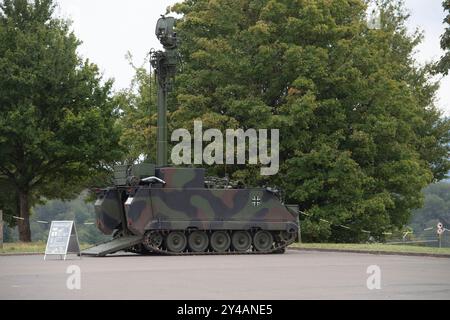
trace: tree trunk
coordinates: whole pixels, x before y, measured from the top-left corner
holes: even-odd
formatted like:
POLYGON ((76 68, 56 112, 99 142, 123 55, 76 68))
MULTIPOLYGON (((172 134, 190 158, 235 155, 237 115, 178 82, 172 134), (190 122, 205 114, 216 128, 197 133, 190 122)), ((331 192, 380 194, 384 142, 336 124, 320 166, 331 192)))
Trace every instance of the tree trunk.
POLYGON ((30 223, 29 219, 30 215, 29 198, 29 193, 24 191, 19 191, 19 197, 20 217, 24 219, 22 220, 21 218, 18 222, 19 233, 19 237, 20 241, 25 242, 31 242, 31 236, 30 223))

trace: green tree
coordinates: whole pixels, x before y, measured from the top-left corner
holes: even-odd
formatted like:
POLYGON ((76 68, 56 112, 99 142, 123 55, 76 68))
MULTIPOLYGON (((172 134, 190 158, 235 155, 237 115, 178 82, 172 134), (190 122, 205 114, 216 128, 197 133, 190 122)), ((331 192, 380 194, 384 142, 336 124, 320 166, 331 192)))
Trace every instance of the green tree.
POLYGON ((19 216, 19 202, 18 196, 16 192, 11 192, 11 188, 9 183, 7 179, 0 177, 0 208, 3 212, 3 219, 7 224, 7 225, 12 227, 15 226, 17 221, 12 216, 19 216))
POLYGON ((443 5, 444 10, 447 11, 447 15, 443 21, 447 26, 445 31, 441 38, 441 47, 445 52, 444 56, 441 59, 437 65, 437 71, 444 74, 444 75, 448 75, 450 68, 450 0, 444 0, 442 5, 443 5))
POLYGON ((435 232, 436 223, 439 222, 443 223, 445 227, 449 228, 450 224, 450 183, 446 182, 439 182, 441 183, 432 184, 426 188, 424 190, 425 199, 423 208, 414 211, 411 218, 411 222, 415 230, 420 231, 431 226, 435 232))
POLYGON ((31 206, 42 197, 49 199, 56 198, 69 198, 79 192, 92 177, 103 170, 115 159, 120 157, 118 142, 120 133, 115 125, 115 105, 110 96, 112 81, 103 81, 96 65, 81 59, 76 52, 80 42, 70 30, 67 21, 53 17, 55 5, 52 0, 36 0, 32 2, 24 0, 2 0, 0 4, 0 116, 0 162, 1 184, 17 195, 19 214, 23 219, 18 224, 21 241, 31 241, 31 234, 29 220, 31 206))
MULTIPOLYGON (((405 25, 407 18, 400 1, 377 1, 380 12, 380 29, 369 29, 366 18, 367 1, 358 0, 252 0, 230 1, 187 0, 172 7, 172 11, 184 15, 177 23, 177 32, 181 39, 181 53, 184 62, 182 72, 177 76, 176 106, 170 113, 171 129, 178 127, 190 128, 194 119, 199 119, 216 128, 279 128, 281 138, 280 161, 281 173, 273 177, 260 177, 253 168, 229 165, 226 171, 253 184, 279 184, 285 191, 286 201, 297 204, 313 218, 304 222, 304 235, 307 240, 361 241, 368 238, 360 229, 369 230, 376 238, 382 238, 384 232, 401 227, 408 222, 412 209, 422 206, 421 190, 431 181, 442 179, 450 168, 448 157, 450 124, 432 104, 438 85, 431 81, 431 65, 418 66, 413 59, 413 51, 421 39, 420 32, 410 36, 405 25), (345 229, 339 225, 351 226, 351 230, 345 229)), ((216 166, 209 169, 215 172, 222 172, 216 166)))
POLYGON ((156 85, 155 80, 146 69, 145 66, 150 64, 146 61, 143 66, 137 66, 133 64, 131 53, 129 53, 127 58, 135 73, 130 88, 122 90, 115 94, 115 101, 121 111, 121 115, 118 124, 121 128, 120 144, 126 151, 123 161, 130 164, 145 161, 155 163, 156 157, 156 146, 154 142, 156 139, 156 124, 157 120, 156 99, 156 85))
MULTIPOLYGON (((95 215, 93 203, 87 202, 88 192, 82 192, 78 197, 70 201, 52 200, 48 201, 41 205, 37 205, 33 207, 33 220, 38 221, 45 221, 49 222, 53 220, 72 220, 76 223, 77 232, 80 242, 92 244, 103 242, 111 238, 104 235, 96 228, 95 224, 90 224, 95 222, 95 215)), ((50 225, 42 223, 34 223, 31 225, 33 241, 46 241, 50 225)))

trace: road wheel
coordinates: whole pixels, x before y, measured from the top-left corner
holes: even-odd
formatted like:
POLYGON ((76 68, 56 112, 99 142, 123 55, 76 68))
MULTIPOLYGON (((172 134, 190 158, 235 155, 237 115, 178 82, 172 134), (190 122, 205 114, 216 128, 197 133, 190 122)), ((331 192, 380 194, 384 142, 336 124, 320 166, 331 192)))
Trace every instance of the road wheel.
POLYGON ((229 234, 225 231, 215 231, 212 235, 210 241, 211 248, 216 252, 224 252, 228 250, 230 246, 231 242, 231 240, 229 234))
POLYGON ((155 248, 160 248, 163 242, 163 237, 161 233, 157 231, 149 231, 145 234, 144 238, 143 245, 146 249, 151 251, 155 248))
POLYGON ((285 231, 281 231, 279 234, 279 237, 281 241, 286 242, 290 242, 294 240, 298 234, 285 231))
POLYGON ((207 234, 205 232, 201 231, 193 231, 189 236, 188 242, 190 250, 193 252, 204 252, 207 248, 209 243, 209 239, 207 234))
POLYGON ((169 251, 177 253, 181 252, 185 250, 187 244, 187 240, 185 235, 183 232, 177 231, 172 231, 174 232, 170 232, 166 239, 166 247, 169 251))
POLYGON ((232 244, 235 251, 240 252, 244 252, 250 249, 252 243, 252 239, 250 234, 246 231, 235 231, 232 236, 232 244))
POLYGON ((253 238, 253 243, 256 250, 261 252, 265 252, 270 251, 273 245, 273 237, 271 233, 267 231, 261 230, 257 232, 256 233, 253 238))

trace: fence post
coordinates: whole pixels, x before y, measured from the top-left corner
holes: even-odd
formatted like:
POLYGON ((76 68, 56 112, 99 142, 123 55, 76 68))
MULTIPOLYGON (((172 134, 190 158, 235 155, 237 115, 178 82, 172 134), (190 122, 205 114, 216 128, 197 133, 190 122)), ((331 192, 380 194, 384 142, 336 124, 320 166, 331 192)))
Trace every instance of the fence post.
POLYGON ((0 249, 3 249, 3 212, 4 211, 0 210, 0 249))

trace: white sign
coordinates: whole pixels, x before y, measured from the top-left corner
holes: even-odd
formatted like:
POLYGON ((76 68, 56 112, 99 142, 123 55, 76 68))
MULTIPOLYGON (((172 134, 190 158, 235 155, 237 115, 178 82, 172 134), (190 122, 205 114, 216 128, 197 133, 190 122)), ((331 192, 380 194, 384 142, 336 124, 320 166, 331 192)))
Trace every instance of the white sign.
POLYGON ((79 254, 81 259, 80 248, 78 238, 74 221, 52 221, 51 226, 49 232, 47 244, 44 259, 45 260, 47 255, 59 255, 60 257, 64 256, 65 261, 67 254, 72 253, 79 254))

